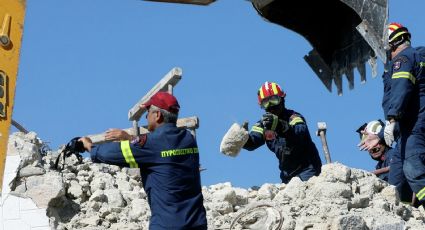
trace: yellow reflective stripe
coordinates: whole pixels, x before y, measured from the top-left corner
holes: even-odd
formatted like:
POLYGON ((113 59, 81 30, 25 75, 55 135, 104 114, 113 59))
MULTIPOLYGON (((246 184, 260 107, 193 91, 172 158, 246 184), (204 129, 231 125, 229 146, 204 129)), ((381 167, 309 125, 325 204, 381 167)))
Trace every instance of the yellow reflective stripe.
POLYGON ((416 195, 416 197, 417 197, 419 201, 425 198, 425 187, 421 189, 416 195))
POLYGON ((404 31, 402 31, 398 33, 390 40, 388 41, 391 42, 401 35, 407 33, 404 31))
POLYGON ((253 132, 257 132, 263 134, 264 130, 263 128, 256 126, 252 126, 251 131, 253 132))
POLYGON ((392 75, 392 79, 405 78, 411 80, 414 85, 416 80, 415 77, 409 72, 397 72, 392 75))
POLYGON ((305 122, 301 119, 303 118, 297 117, 296 117, 292 119, 289 124, 290 125, 292 126, 298 124, 299 123, 303 123, 305 122))
POLYGON ((137 168, 139 167, 137 163, 134 158, 133 154, 130 147, 130 143, 127 139, 127 141, 121 141, 120 144, 121 150, 126 162, 130 165, 130 168, 137 168))
POLYGON ((272 125, 271 130, 276 130, 276 128, 278 124, 278 119, 279 118, 275 117, 274 116, 272 125))
POLYGON ((272 83, 272 88, 274 95, 277 95, 278 94, 278 90, 276 84, 277 83, 272 83))
POLYGON ((264 99, 264 94, 261 86, 259 90, 260 94, 260 98, 263 99, 264 99))

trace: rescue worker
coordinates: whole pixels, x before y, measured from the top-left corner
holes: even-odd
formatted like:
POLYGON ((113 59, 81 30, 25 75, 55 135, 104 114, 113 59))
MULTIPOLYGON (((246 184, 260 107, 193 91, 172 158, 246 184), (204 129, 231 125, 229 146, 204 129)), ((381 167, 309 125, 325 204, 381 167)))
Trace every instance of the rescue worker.
MULTIPOLYGON (((383 180, 388 182, 388 177, 390 169, 389 162, 390 164, 390 156, 392 148, 386 145, 384 141, 380 141, 376 146, 368 151, 371 158, 377 162, 375 169, 372 173, 373 173, 378 177, 383 180)), ((359 133, 361 140, 367 138, 368 133, 377 135, 383 128, 384 124, 381 120, 375 120, 365 124, 355 131, 359 133)))
POLYGON ((116 139, 124 139, 124 141, 94 145, 88 137, 81 138, 85 149, 89 151, 93 162, 111 164, 125 167, 140 168, 141 176, 144 189, 146 191, 151 212, 149 230, 166 229, 175 230, 179 229, 202 230, 207 229, 206 213, 203 203, 199 166, 199 156, 197 143, 193 135, 187 130, 177 128, 176 123, 180 106, 174 96, 165 92, 158 92, 147 102, 143 105, 148 111, 146 116, 150 133, 134 137, 131 141, 127 140, 130 136, 123 137, 121 132, 117 132, 116 139))
MULTIPOLYGON (((417 200, 420 204, 424 204, 425 200, 425 92, 425 47, 413 48, 411 45, 411 35, 407 28, 398 23, 391 23, 389 26, 389 58, 391 59, 388 66, 388 72, 384 74, 384 97, 383 102, 386 106, 384 110, 387 121, 384 131, 379 136, 384 139, 387 144, 391 146, 394 141, 398 141, 397 146, 398 156, 402 164, 403 171, 411 188, 416 195, 417 200)), ((363 149, 368 149, 372 148, 376 141, 376 137, 372 137, 360 145, 363 149)))
POLYGON ((285 97, 286 95, 278 84, 271 82, 265 82, 258 91, 258 103, 266 112, 258 122, 253 125, 249 133, 249 138, 243 148, 251 151, 261 146, 266 143, 269 149, 274 152, 279 161, 280 176, 282 183, 287 183, 294 177, 298 177, 302 180, 305 181, 312 177, 320 174, 322 165, 318 151, 311 139, 305 119, 302 115, 292 110, 285 108, 285 97))

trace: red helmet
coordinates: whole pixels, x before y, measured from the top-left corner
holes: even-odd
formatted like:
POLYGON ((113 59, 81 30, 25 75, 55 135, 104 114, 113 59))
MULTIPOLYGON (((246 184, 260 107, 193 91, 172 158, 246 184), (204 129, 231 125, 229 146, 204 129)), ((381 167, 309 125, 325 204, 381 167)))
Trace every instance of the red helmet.
POLYGON ((278 96, 284 98, 286 95, 278 84, 273 82, 266 82, 259 88, 258 93, 258 102, 260 105, 262 101, 266 98, 273 96, 278 96))
POLYGON ((388 41, 391 47, 392 46, 397 46, 404 42, 406 40, 410 40, 411 36, 411 35, 406 27, 399 23, 390 23, 388 27, 388 41))

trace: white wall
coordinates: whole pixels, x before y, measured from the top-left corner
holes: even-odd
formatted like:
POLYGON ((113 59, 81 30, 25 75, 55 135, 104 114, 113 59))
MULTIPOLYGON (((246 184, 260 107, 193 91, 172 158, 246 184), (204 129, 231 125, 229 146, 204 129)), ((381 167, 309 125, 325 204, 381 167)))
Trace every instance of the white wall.
POLYGON ((4 171, 3 190, 1 195, 0 220, 0 230, 50 230, 48 218, 46 215, 46 209, 38 208, 32 200, 22 198, 9 194, 10 190, 9 185, 10 181, 15 177, 17 168, 20 162, 20 155, 8 155, 6 158, 5 173, 4 171))

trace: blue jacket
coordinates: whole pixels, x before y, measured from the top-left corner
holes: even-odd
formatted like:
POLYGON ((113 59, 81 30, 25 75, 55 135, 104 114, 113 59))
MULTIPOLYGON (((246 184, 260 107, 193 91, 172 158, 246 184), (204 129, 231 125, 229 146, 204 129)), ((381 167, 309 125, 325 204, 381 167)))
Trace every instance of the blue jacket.
MULTIPOLYGON (((376 161, 378 161, 375 167, 376 170, 390 166, 391 154, 392 148, 388 148, 385 152, 382 158, 378 160, 376 161)), ((377 176, 381 179, 388 182, 388 178, 389 172, 387 172, 379 175, 377 176)))
POLYGON ((382 77, 383 82, 384 90, 382 101, 382 106, 384 114, 385 120, 387 117, 388 111, 389 111, 391 96, 391 77, 390 72, 386 71, 385 71, 382 77))
POLYGON ((143 186, 147 194, 148 200, 152 215, 150 221, 150 230, 159 229, 207 229, 206 213, 203 204, 203 199, 201 188, 198 147, 196 141, 189 131, 177 128, 174 124, 166 123, 156 129, 152 132, 140 136, 130 143, 129 141, 116 142, 94 145, 90 153, 93 162, 111 164, 125 167, 140 168, 141 175, 143 186))
MULTIPOLYGON (((384 116, 387 120, 389 109, 390 111, 392 96, 391 92, 392 94, 391 87, 392 81, 391 77, 392 71, 385 71, 383 74, 382 78, 383 82, 384 90, 382 102, 382 106, 384 114, 384 116)), ((398 142, 399 126, 398 122, 395 127, 395 134, 396 142, 398 142)), ((384 126, 378 134, 379 139, 380 137, 380 140, 384 140, 384 126)), ((392 66, 392 62, 390 62, 388 66, 392 66)))
POLYGON ((284 109, 283 113, 278 118, 287 122, 288 122, 290 128, 287 132, 282 133, 277 130, 276 131, 277 136, 271 140, 265 140, 266 131, 263 125, 260 121, 253 126, 249 134, 249 139, 243 148, 251 151, 261 146, 266 143, 269 149, 274 152, 279 161, 280 176, 283 183, 287 183, 293 176, 298 176, 303 180, 307 180, 309 177, 320 174, 322 164, 319 155, 318 151, 311 139, 304 117, 300 114, 292 110, 284 109), (312 173, 306 178, 300 175, 306 170, 310 170, 312 173))
POLYGON ((391 62, 391 68, 388 73, 388 76, 391 76, 390 87, 390 98, 388 104, 388 111, 386 115, 387 120, 392 117, 399 121, 399 127, 402 139, 402 143, 406 141, 407 136, 414 135, 405 146, 412 154, 417 153, 422 153, 425 149, 425 64, 425 47, 418 48, 408 47, 395 56, 391 62))

